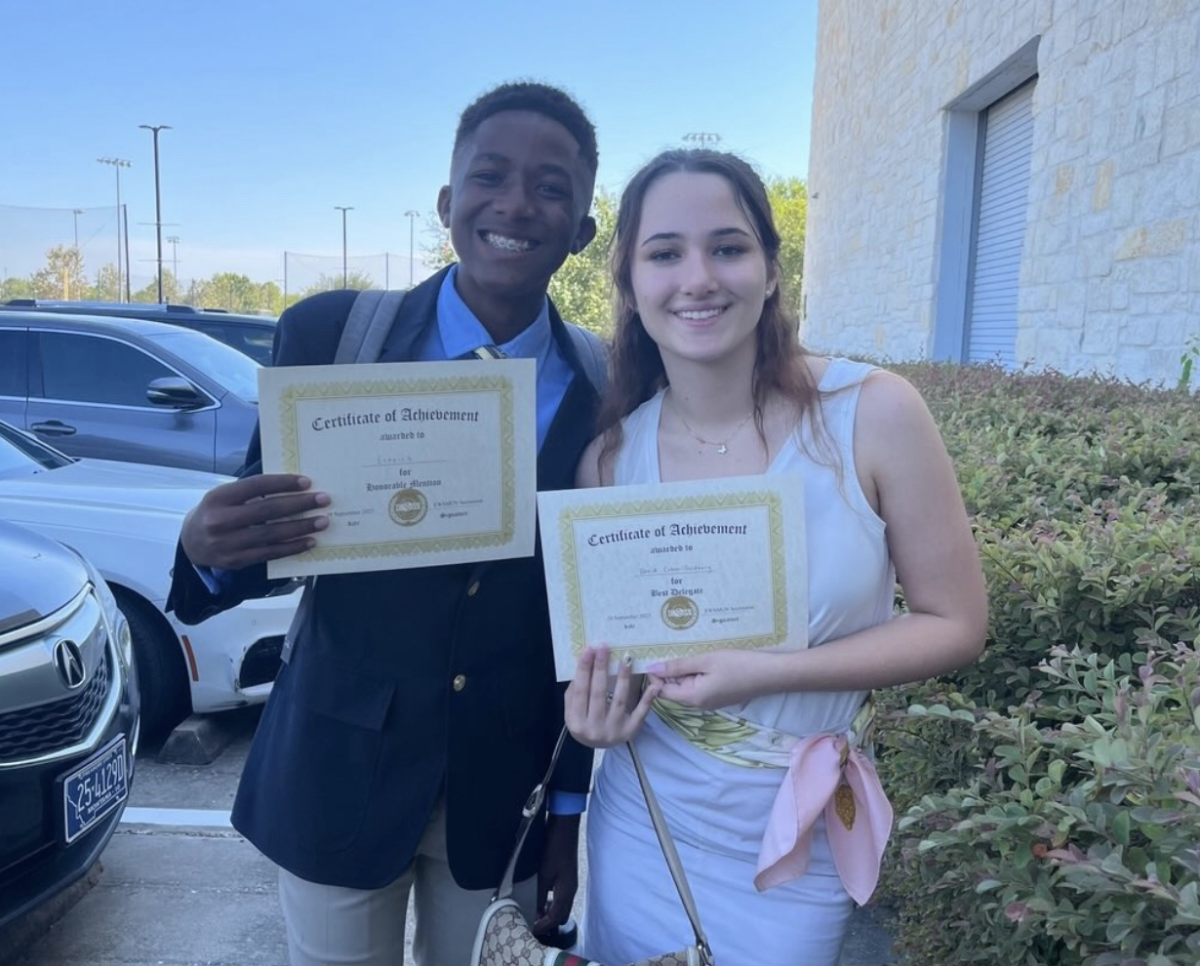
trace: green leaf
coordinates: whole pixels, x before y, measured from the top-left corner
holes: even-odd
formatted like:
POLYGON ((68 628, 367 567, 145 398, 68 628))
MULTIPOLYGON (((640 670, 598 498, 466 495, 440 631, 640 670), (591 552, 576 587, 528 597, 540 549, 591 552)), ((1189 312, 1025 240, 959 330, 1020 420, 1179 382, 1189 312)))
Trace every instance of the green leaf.
POLYGON ((1112 823, 1112 827, 1113 835, 1120 844, 1127 847, 1130 843, 1130 813, 1126 810, 1121 810, 1115 816, 1112 823))

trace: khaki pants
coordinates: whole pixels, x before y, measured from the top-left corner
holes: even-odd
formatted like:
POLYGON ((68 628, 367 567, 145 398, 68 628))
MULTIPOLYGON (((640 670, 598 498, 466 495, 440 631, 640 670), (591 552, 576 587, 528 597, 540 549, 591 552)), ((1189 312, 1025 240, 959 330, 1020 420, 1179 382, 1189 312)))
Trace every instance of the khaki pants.
MULTIPOLYGON (((405 966, 406 917, 410 891, 415 899, 415 933, 413 937, 413 959, 418 966, 465 966, 469 962, 477 927, 494 889, 471 891, 460 888, 452 878, 446 858, 444 807, 437 803, 410 867, 393 883, 375 891, 314 884, 279 869, 279 893, 287 929, 290 966, 405 966)), ((535 919, 536 876, 515 885, 513 895, 531 924, 535 919)))

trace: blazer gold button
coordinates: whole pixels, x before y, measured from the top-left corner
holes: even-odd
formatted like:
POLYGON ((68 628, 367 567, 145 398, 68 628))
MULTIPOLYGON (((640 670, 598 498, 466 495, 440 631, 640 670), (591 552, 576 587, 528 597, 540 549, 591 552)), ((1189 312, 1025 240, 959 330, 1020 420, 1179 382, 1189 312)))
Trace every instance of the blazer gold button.
POLYGON ((467 595, 472 597, 476 595, 480 587, 480 582, 475 580, 469 587, 467 591, 467 595))
POLYGON ((465 675, 459 674, 453 680, 452 685, 454 692, 459 692, 463 691, 467 683, 467 679, 465 675))

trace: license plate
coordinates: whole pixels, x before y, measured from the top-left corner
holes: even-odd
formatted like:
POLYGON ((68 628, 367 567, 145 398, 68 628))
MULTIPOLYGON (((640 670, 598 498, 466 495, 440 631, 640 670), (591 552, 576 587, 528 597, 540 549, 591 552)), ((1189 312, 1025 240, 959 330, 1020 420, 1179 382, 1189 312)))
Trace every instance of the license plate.
POLYGON ((126 743, 125 736, 120 736, 81 766, 61 778, 62 796, 64 811, 64 841, 71 843, 105 818, 125 800, 128 794, 126 743))

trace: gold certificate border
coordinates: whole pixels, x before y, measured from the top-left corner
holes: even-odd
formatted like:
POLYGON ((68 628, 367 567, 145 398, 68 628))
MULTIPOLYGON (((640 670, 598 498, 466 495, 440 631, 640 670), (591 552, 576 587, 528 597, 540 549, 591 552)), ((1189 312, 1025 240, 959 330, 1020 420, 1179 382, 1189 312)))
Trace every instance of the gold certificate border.
POLYGON ((616 504, 610 503, 583 505, 565 508, 560 514, 559 525, 572 654, 578 659, 586 645, 584 611, 580 584, 575 525, 576 521, 659 515, 673 512, 763 507, 767 509, 770 546, 771 588, 773 596, 773 629, 766 634, 736 638, 719 638, 683 643, 611 648, 612 658, 619 659, 628 653, 639 659, 665 659, 728 648, 757 649, 783 644, 788 636, 787 565, 783 526, 782 498, 778 492, 746 491, 739 492, 644 500, 616 504))
POLYGON ((359 399, 386 396, 406 396, 498 393, 500 398, 500 431, 502 475, 501 488, 501 521, 499 529, 449 537, 418 537, 381 542, 315 548, 291 558, 297 561, 349 560, 459 551, 507 545, 514 539, 516 513, 514 391, 512 380, 500 375, 488 376, 463 376, 393 380, 360 380, 289 385, 280 395, 280 418, 282 441, 282 460, 285 472, 300 474, 300 437, 296 405, 301 400, 359 399))

